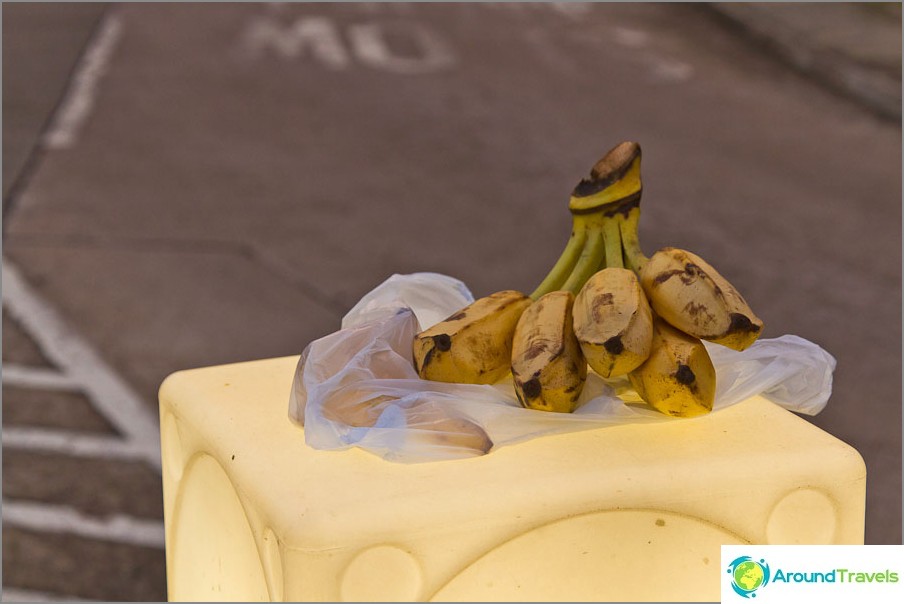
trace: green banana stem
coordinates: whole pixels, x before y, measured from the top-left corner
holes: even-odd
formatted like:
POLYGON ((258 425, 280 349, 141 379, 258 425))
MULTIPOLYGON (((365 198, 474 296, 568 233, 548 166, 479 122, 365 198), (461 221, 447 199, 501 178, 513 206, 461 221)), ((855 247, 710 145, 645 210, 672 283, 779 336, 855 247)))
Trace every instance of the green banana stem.
POLYGON ((619 214, 617 217, 619 230, 621 237, 625 265, 639 275, 648 258, 643 252, 639 242, 638 228, 640 212, 639 207, 630 210, 627 215, 619 214))
POLYGON ((588 235, 584 220, 573 220, 572 233, 560 257, 547 275, 530 296, 535 301, 547 293, 559 290, 572 272, 580 257, 588 235))
POLYGON ((603 232, 605 239, 605 264, 607 267, 624 268, 623 259, 622 240, 619 225, 616 219, 612 218, 606 218, 603 224, 603 232))
POLYGON ((605 258, 605 239, 601 227, 588 228, 588 237, 580 258, 572 273, 560 289, 571 291, 574 295, 578 293, 586 281, 597 272, 601 263, 605 258))
POLYGON ((638 270, 632 262, 642 263, 646 261, 637 243, 636 226, 636 208, 642 188, 640 173, 641 151, 637 143, 626 141, 616 146, 595 164, 588 179, 582 179, 574 189, 569 201, 569 208, 573 216, 572 234, 558 261, 530 296, 534 301, 555 290, 568 290, 576 294, 589 278, 607 266, 624 267, 626 262, 631 269, 638 270), (630 228, 624 229, 620 220, 626 213, 634 216, 633 239, 630 228))

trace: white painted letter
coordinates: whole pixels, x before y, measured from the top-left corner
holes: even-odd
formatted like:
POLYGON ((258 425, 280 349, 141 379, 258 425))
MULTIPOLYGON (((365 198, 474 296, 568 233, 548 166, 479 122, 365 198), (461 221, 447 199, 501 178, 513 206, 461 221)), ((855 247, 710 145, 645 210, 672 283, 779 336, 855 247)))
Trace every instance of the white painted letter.
POLYGON ((287 27, 270 17, 258 17, 252 23, 246 33, 246 45, 254 54, 260 54, 264 48, 269 47, 285 58, 295 58, 303 54, 306 47, 310 47, 312 54, 326 66, 333 69, 343 69, 349 65, 349 57, 334 23, 326 17, 302 17, 287 27))
POLYGON ((413 41, 419 50, 419 56, 399 56, 394 54, 386 44, 384 26, 374 23, 354 25, 350 27, 348 33, 354 52, 362 63, 375 67, 402 74, 422 74, 436 71, 449 67, 455 63, 455 58, 450 48, 442 40, 425 28, 415 23, 406 22, 392 26, 392 33, 407 37, 413 41))

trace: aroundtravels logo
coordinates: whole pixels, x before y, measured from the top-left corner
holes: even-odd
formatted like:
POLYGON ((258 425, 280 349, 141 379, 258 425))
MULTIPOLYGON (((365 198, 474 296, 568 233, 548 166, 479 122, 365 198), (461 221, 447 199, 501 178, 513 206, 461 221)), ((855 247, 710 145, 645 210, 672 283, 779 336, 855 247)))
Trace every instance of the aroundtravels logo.
POLYGON ((867 602, 871 604, 899 604, 904 602, 904 545, 768 545, 742 544, 721 546, 721 572, 717 572, 722 600, 727 603, 762 602, 773 604, 799 604, 803 602, 867 602))
POLYGON ((731 585, 734 591, 739 595, 746 598, 756 597, 756 591, 768 584, 770 577, 770 568, 763 558, 757 561, 748 556, 741 556, 731 561, 726 572, 731 575, 731 585))

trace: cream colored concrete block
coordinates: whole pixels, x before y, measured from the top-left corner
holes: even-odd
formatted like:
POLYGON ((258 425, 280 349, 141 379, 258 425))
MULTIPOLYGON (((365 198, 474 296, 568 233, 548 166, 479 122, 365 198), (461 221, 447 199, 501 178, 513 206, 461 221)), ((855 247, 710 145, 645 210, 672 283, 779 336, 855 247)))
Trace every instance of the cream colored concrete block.
POLYGON ((288 400, 297 356, 179 372, 167 378, 160 391, 168 583, 170 600, 262 601, 385 601, 719 600, 720 544, 860 544, 864 535, 865 469, 860 455, 848 445, 764 399, 754 398, 706 417, 656 424, 613 427, 540 438, 469 459, 410 465, 388 462, 361 450, 319 451, 305 446, 303 430, 287 419, 288 400))

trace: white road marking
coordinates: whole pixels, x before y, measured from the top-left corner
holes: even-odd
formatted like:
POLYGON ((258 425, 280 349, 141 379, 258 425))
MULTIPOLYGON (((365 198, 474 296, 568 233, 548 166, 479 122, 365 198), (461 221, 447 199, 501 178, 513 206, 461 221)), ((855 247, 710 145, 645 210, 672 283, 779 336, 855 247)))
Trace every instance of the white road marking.
MULTIPOLYGON (((119 378, 85 342, 69 329, 53 309, 31 290, 12 263, 3 258, 3 306, 35 342, 48 360, 63 371, 5 363, 2 372, 3 383, 31 389, 81 391, 125 438, 81 434, 33 428, 7 428, 2 431, 3 446, 8 448, 56 452, 78 457, 96 457, 143 461, 160 471, 159 434, 156 417, 123 380, 119 378)), ((107 518, 92 518, 68 506, 3 499, 2 520, 4 524, 44 533, 69 533, 89 538, 153 548, 164 548, 164 530, 162 522, 117 515, 107 518)), ((122 23, 117 16, 108 14, 77 64, 64 97, 41 141, 48 150, 72 147, 95 105, 98 84, 107 70, 115 48, 122 35, 122 23)), ((2 601, 88 601, 65 594, 55 594, 3 586, 2 601)))
POLYGON ((675 58, 656 48, 654 43, 655 39, 647 32, 640 29, 612 25, 609 29, 609 35, 598 34, 594 35, 586 32, 577 31, 571 34, 571 38, 579 42, 597 47, 605 43, 607 39, 614 39, 616 43, 632 51, 633 58, 646 68, 649 80, 658 83, 678 83, 686 81, 692 78, 695 72, 693 65, 675 58))
POLYGON ((54 594, 46 592, 3 586, 0 601, 19 602, 93 602, 98 600, 92 600, 84 599, 62 594, 54 594))
POLYGON ((283 13, 288 6, 285 2, 266 2, 264 3, 268 10, 274 13, 283 13))
POLYGON ((690 79, 693 75, 694 69, 691 65, 678 60, 667 57, 663 57, 656 55, 650 55, 648 59, 651 65, 651 72, 654 79, 667 82, 681 82, 690 79))
POLYGON ((256 15, 249 23, 242 37, 242 47, 253 57, 259 57, 266 52, 271 52, 284 59, 299 59, 309 55, 331 70, 342 70, 351 66, 354 58, 363 65, 399 74, 414 75, 429 73, 445 69, 455 64, 455 55, 450 46, 433 31, 418 23, 407 20, 384 23, 373 22, 349 24, 345 32, 349 41, 347 47, 340 28, 331 18, 323 16, 303 16, 290 23, 285 23, 272 14, 256 15), (418 51, 409 55, 401 55, 393 51, 387 41, 387 36, 407 38, 418 51))
POLYGON ((614 39, 620 44, 629 48, 638 49, 647 46, 649 39, 649 34, 644 31, 625 27, 617 26, 613 28, 614 39))
POLYGON ((25 427, 3 427, 2 432, 2 443, 4 448, 29 451, 50 452, 77 457, 124 460, 146 461, 157 452, 141 448, 135 444, 114 436, 97 435, 52 429, 25 427))
POLYGON ((164 530, 162 521, 141 519, 123 515, 115 515, 105 518, 90 517, 69 506, 52 504, 27 502, 2 499, 2 521, 6 525, 43 533, 66 533, 106 541, 131 545, 158 548, 164 548, 164 530))
POLYGON ((578 20, 587 16, 593 9, 593 4, 585 2, 553 2, 548 4, 550 8, 559 13, 574 20, 578 20))
POLYGON ((54 309, 32 291, 11 262, 3 258, 3 303, 9 313, 33 339, 47 359, 62 370, 63 374, 78 384, 97 410, 124 436, 127 442, 142 452, 143 460, 156 469, 160 470, 159 435, 158 419, 124 380, 113 371, 90 346, 68 327, 54 309))
POLYGON ((469 8, 499 10, 517 14, 531 13, 536 14, 542 11, 548 11, 568 18, 572 20, 578 20, 587 16, 593 9, 593 3, 585 2, 481 2, 479 3, 463 3, 464 6, 469 8))
POLYGON ((430 73, 445 69, 455 64, 455 56, 451 49, 435 32, 416 22, 407 21, 382 24, 376 23, 353 24, 348 27, 348 35, 357 58, 364 64, 391 72, 410 75, 430 73), (419 50, 419 56, 399 56, 392 51, 386 42, 386 34, 408 37, 419 50))
POLYGON ((115 47, 121 36, 122 24, 118 16, 109 14, 104 20, 99 32, 92 41, 76 67, 73 77, 60 109, 56 113, 51 126, 43 137, 43 143, 47 148, 60 149, 72 147, 84 122, 94 108, 97 85, 106 71, 115 47))
POLYGON ((1 372, 3 384, 25 388, 59 391, 71 391, 79 389, 79 384, 67 376, 55 370, 42 367, 34 367, 10 363, 3 363, 1 372))
POLYGON ((268 48, 284 58, 291 59, 301 57, 308 48, 314 57, 327 67, 334 70, 346 69, 351 61, 337 28, 331 19, 317 16, 301 17, 288 26, 269 15, 259 15, 252 20, 244 35, 244 47, 256 57, 268 48))

